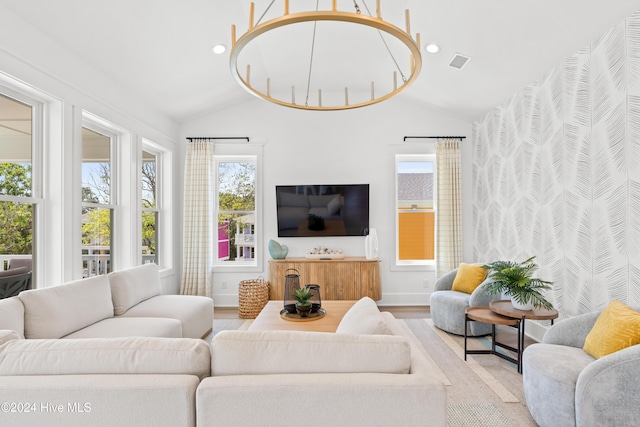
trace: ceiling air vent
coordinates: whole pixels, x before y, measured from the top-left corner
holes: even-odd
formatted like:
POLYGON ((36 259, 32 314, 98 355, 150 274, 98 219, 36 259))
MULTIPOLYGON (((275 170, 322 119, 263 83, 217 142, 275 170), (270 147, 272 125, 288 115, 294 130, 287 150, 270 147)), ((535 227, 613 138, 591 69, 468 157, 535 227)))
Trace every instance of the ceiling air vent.
POLYGON ((471 58, 463 55, 459 53, 455 53, 449 65, 450 66, 456 69, 461 70, 465 67, 471 58))

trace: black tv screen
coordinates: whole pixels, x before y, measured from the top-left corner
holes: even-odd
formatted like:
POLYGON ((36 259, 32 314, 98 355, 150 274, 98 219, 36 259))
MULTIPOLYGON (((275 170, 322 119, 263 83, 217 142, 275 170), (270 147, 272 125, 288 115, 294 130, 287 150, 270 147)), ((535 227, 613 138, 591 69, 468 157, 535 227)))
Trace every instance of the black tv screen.
POLYGON ((308 237, 331 236, 367 236, 369 227, 369 184, 351 184, 347 185, 284 185, 276 186, 276 194, 278 237, 308 237))

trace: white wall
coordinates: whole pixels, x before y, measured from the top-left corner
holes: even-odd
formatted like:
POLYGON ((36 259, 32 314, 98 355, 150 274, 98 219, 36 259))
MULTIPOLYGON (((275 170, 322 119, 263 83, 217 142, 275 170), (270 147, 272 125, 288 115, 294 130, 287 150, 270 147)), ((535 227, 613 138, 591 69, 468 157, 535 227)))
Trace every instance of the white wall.
MULTIPOLYGON (((80 166, 77 160, 81 142, 82 110, 87 111, 129 132, 126 146, 121 147, 122 167, 127 168, 136 160, 141 138, 146 138, 170 150, 175 150, 179 126, 153 107, 142 102, 135 95, 61 46, 0 5, 0 85, 18 86, 21 92, 32 94, 44 94, 45 103, 49 109, 45 119, 49 125, 45 138, 44 156, 46 173, 45 188, 45 218, 38 243, 44 256, 36 260, 38 286, 52 286, 76 279, 81 272, 74 268, 74 255, 79 257, 80 215, 80 195, 79 188, 80 166)), ((178 288, 178 276, 175 268, 164 272, 163 291, 174 293, 178 288)), ((120 263, 122 268, 133 265, 132 256, 120 263)), ((180 255, 176 250, 174 258, 179 259, 180 255)), ((176 160, 174 173, 179 166, 176 160)), ((175 241, 181 236, 175 234, 175 241)), ((175 191, 181 188, 176 184, 175 191)))
MULTIPOLYGON (((383 305, 427 305, 433 284, 434 272, 405 272, 393 271, 394 247, 394 154, 411 152, 426 153, 433 151, 433 141, 419 140, 403 141, 403 136, 433 136, 442 135, 471 136, 471 124, 446 114, 405 102, 400 96, 377 105, 353 110, 337 112, 321 112, 303 111, 279 106, 257 99, 194 120, 184 125, 181 131, 181 142, 187 137, 224 136, 249 136, 252 143, 263 143, 264 208, 263 271, 259 273, 214 273, 213 297, 217 306, 237 306, 237 286, 239 281, 259 276, 268 277, 268 252, 266 246, 269 239, 274 239, 289 247, 289 257, 302 257, 312 246, 342 247, 347 256, 364 256, 364 237, 300 238, 278 238, 276 227, 275 185, 370 183, 370 228, 377 228, 380 250, 383 298, 379 303, 383 305), (222 281, 227 281, 228 289, 222 289, 222 281), (428 279, 428 288, 424 287, 424 278, 428 279)), ((471 193, 471 166, 470 153, 471 143, 470 138, 463 142, 463 190, 468 201, 471 193)), ((471 204, 464 205, 465 236, 471 236, 471 204)), ((471 238, 465 238, 465 258, 470 259, 472 248, 471 238)), ((273 286, 281 286, 284 278, 271 278, 273 286)), ((184 164, 184 144, 181 148, 180 164, 184 164)))

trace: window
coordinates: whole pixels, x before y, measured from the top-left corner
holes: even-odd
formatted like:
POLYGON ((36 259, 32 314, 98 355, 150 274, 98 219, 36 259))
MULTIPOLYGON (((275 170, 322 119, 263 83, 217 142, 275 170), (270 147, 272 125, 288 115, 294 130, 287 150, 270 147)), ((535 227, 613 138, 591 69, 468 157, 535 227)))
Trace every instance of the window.
POLYGON ((221 266, 258 266, 257 253, 259 229, 258 225, 257 198, 257 156, 216 156, 216 183, 217 193, 215 218, 217 219, 217 254, 214 265, 221 266))
POLYGON ((434 174, 435 170, 435 155, 396 155, 396 243, 396 265, 435 265, 435 190, 434 174))
POLYGON ((41 126, 40 119, 41 104, 7 89, 0 88, 5 94, 0 93, 0 231, 0 271, 8 268, 9 260, 18 258, 31 259, 34 252, 36 231, 35 213, 42 200, 38 183, 39 167, 37 160, 38 147, 40 143, 41 126))
POLYGON ((157 162, 157 156, 153 153, 144 150, 142 151, 141 184, 141 207, 142 221, 141 225, 142 237, 142 264, 155 263, 159 264, 158 255, 159 206, 157 198, 157 175, 158 171, 157 162))
POLYGON ((116 136, 106 130, 90 124, 85 124, 82 130, 82 259, 83 277, 107 274, 113 270, 112 255, 112 229, 115 205, 114 182, 115 175, 113 164, 116 136))

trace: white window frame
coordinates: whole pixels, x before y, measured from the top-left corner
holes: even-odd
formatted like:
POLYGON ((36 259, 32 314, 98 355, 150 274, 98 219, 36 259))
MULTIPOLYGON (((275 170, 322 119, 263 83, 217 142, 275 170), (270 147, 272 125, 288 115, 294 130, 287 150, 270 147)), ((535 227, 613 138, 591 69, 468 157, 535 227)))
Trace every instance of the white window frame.
POLYGON ((138 182, 141 186, 142 151, 145 151, 156 156, 156 205, 155 209, 148 209, 142 208, 141 199, 141 187, 138 199, 138 209, 140 209, 139 219, 137 223, 138 247, 138 263, 142 264, 141 221, 143 211, 153 211, 157 212, 156 235, 156 263, 163 269, 168 269, 172 268, 173 262, 173 244, 171 224, 171 212, 168 207, 172 205, 172 153, 167 149, 159 144, 145 138, 141 138, 140 160, 138 167, 138 182))
MULTIPOLYGON (((120 249, 116 243, 119 239, 118 227, 119 189, 119 154, 122 132, 118 129, 95 117, 85 112, 83 116, 82 128, 86 128, 90 130, 110 138, 110 184, 109 203, 100 203, 86 202, 82 200, 82 195, 80 195, 81 203, 82 208, 110 209, 110 224, 111 228, 110 241, 110 272, 118 270, 118 256, 120 249)), ((81 153, 81 166, 84 161, 84 153, 81 153)), ((81 249, 83 243, 79 242, 81 249)), ((82 222, 80 222, 80 227, 82 226, 82 222)), ((80 253, 82 256, 82 249, 80 253)))
POLYGON ((264 234, 262 222, 262 145, 258 144, 216 143, 215 167, 215 198, 213 218, 215 233, 215 242, 213 250, 214 255, 213 268, 213 272, 262 272, 262 268, 264 256, 263 240, 264 234), (226 263, 218 261, 218 237, 217 225, 219 201, 218 198, 218 164, 221 162, 251 162, 255 164, 255 218, 254 253, 255 255, 254 262, 249 263, 239 262, 230 262, 226 263))
POLYGON ((0 85, 0 94, 31 107, 31 197, 20 196, 0 195, 0 201, 28 204, 32 205, 32 288, 38 287, 38 265, 42 263, 41 258, 41 239, 43 238, 44 220, 46 216, 43 211, 44 207, 43 177, 44 173, 43 155, 44 115, 44 100, 39 100, 4 85, 0 85))
MULTIPOLYGON (((434 176, 433 183, 433 204, 432 208, 427 210, 437 214, 436 197, 436 173, 437 163, 435 154, 396 154, 394 164, 394 203, 395 207, 394 212, 395 236, 395 259, 394 264, 395 270, 422 271, 430 271, 435 270, 436 261, 434 256, 434 260, 399 260, 399 253, 400 241, 399 230, 399 213, 401 207, 398 202, 398 164, 401 162, 431 162, 433 165, 433 172, 434 176)), ((436 232, 434 222, 434 239, 436 232)))

